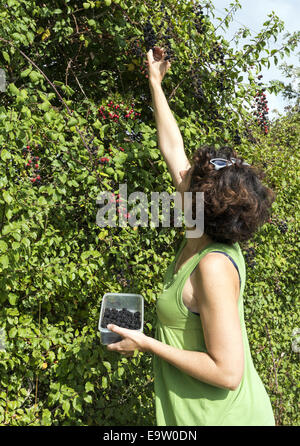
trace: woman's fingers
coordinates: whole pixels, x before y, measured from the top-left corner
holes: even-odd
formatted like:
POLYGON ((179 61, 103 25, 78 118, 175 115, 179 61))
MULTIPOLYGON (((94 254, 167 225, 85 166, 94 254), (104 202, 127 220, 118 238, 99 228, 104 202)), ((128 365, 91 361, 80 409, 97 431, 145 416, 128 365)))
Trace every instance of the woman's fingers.
POLYGON ((164 59, 165 55, 164 48, 160 47, 155 47, 154 50, 154 59, 157 61, 161 61, 161 59, 164 59))
POLYGON ((148 62, 159 61, 163 58, 165 57, 165 53, 164 48, 160 47, 153 47, 155 48, 151 49, 147 52, 147 56, 148 62))
POLYGON ((153 55, 153 51, 151 48, 147 53, 147 57, 148 63, 150 63, 154 61, 153 55))

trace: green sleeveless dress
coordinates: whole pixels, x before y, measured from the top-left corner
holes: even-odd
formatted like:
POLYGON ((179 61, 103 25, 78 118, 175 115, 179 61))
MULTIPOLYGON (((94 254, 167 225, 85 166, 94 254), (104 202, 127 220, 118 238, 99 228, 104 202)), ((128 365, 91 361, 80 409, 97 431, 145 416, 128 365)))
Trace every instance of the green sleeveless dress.
POLYGON ((182 300, 182 291, 184 284, 203 256, 212 251, 222 251, 231 257, 238 267, 241 283, 238 305, 244 348, 244 373, 240 384, 237 389, 233 390, 224 389, 205 383, 190 376, 156 355, 153 356, 154 387, 155 394, 156 418, 157 426, 256 426, 260 425, 269 426, 275 426, 275 421, 269 397, 263 384, 253 364, 244 321, 243 294, 245 286, 246 273, 245 262, 239 244, 235 242, 232 246, 221 243, 213 243, 193 256, 174 275, 174 267, 181 251, 187 240, 185 236, 173 261, 167 269, 164 278, 164 285, 163 292, 158 296, 156 306, 157 320, 155 328, 155 338, 164 343, 185 350, 207 352, 204 339, 200 316, 188 310, 182 300))

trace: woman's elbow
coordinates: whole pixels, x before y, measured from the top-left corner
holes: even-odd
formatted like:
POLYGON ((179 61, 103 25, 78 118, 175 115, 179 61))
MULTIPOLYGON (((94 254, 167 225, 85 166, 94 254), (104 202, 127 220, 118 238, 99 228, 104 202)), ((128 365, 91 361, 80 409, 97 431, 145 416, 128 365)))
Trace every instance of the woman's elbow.
POLYGON ((235 391, 240 386, 242 379, 242 374, 229 374, 226 381, 226 387, 228 390, 235 391))
POLYGON ((241 380, 237 381, 233 381, 228 385, 228 389, 232 391, 238 390, 237 389, 239 386, 241 382, 241 380))

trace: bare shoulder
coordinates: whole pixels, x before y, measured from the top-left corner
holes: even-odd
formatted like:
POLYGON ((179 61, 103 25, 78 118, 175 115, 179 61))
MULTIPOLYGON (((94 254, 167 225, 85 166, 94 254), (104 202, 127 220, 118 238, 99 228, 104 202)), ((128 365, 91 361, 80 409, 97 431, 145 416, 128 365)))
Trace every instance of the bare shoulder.
POLYGON ((203 299, 217 299, 220 295, 224 300, 224 295, 229 296, 227 297, 237 301, 239 296, 239 276, 236 269, 228 257, 221 253, 214 253, 212 252, 205 255, 198 264, 195 270, 195 280, 197 284, 198 294, 203 299))

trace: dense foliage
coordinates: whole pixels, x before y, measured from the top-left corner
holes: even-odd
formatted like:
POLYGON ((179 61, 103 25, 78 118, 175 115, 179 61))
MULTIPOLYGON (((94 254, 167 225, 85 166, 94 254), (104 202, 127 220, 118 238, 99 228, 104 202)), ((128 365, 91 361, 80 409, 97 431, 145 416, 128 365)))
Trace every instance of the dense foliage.
MULTIPOLYGON (((284 28, 282 22, 272 13, 257 36, 240 51, 222 37, 222 27, 228 27, 238 0, 218 27, 212 26, 213 4, 200 8, 191 1, 149 1, 145 4, 137 0, 69 1, 8 0, 0 5, 0 65, 5 70, 7 89, 0 96, 0 304, 0 327, 5 333, 5 350, 0 352, 0 425, 154 425, 152 355, 140 353, 132 359, 124 358, 101 345, 97 328, 101 299, 105 292, 137 292, 145 298, 145 333, 153 337, 155 320, 155 301, 162 288, 163 273, 172 259, 182 235, 182 228, 148 227, 101 228, 96 224, 97 198, 100 191, 109 190, 117 194, 119 183, 127 183, 128 192, 174 192, 170 176, 159 152, 145 62, 148 46, 157 43, 168 47, 172 69, 164 81, 165 93, 178 122, 189 157, 200 144, 232 144, 249 162, 266 168, 266 183, 278 193, 271 220, 247 243, 241 245, 247 261, 247 284, 245 292, 245 315, 254 362, 270 395, 277 424, 298 424, 296 374, 299 367, 299 356, 291 347, 293 331, 299 323, 297 317, 298 201, 299 110, 293 109, 286 117, 269 122, 265 87, 259 78, 261 67, 295 49, 297 36, 289 36, 280 51, 267 48, 284 28)), ((236 38, 241 42, 250 34, 245 28, 236 38)), ((274 84, 268 91, 281 88, 274 84)))

